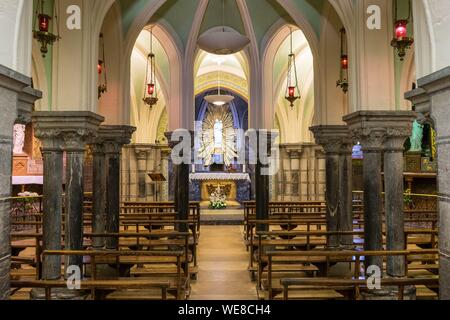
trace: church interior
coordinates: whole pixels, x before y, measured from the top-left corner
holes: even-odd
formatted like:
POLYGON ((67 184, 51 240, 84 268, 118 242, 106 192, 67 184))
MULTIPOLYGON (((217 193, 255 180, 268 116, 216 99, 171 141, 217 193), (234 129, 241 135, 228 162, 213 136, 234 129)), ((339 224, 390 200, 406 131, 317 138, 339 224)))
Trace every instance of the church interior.
POLYGON ((450 74, 450 1, 442 0, 21 0, 0 0, 0 222, 0 300, 450 300, 450 74))

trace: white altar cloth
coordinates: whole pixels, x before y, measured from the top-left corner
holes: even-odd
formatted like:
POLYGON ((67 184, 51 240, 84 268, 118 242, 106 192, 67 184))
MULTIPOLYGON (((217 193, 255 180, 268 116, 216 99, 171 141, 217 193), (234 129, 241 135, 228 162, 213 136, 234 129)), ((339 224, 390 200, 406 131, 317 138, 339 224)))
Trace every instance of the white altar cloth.
POLYGON ((245 180, 251 182, 250 177, 248 173, 231 173, 211 172, 206 172, 202 173, 191 173, 189 177, 190 181, 197 181, 218 180, 245 180))
POLYGON ((43 176, 13 176, 12 179, 12 184, 15 185, 29 185, 33 184, 38 185, 43 185, 43 176))

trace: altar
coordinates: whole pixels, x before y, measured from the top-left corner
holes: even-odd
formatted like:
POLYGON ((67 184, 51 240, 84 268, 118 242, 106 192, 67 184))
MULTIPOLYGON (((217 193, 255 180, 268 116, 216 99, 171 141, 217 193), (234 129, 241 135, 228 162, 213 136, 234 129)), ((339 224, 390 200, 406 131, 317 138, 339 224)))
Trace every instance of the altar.
POLYGON ((229 205, 240 205, 245 201, 250 200, 250 189, 251 181, 248 173, 209 172, 201 172, 199 173, 191 173, 189 177, 190 181, 190 198, 194 201, 206 202, 209 203, 211 194, 219 187, 225 194, 229 205))

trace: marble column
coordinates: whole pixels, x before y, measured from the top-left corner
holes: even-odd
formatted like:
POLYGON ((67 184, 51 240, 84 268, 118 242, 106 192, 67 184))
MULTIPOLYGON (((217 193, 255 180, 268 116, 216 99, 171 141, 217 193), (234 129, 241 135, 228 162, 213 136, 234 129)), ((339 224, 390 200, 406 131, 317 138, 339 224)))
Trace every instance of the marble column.
MULTIPOLYGON (((103 138, 96 138, 94 143, 92 144, 93 156, 93 196, 92 210, 93 214, 92 221, 92 232, 97 234, 106 232, 106 190, 107 186, 106 175, 106 157, 103 138)), ((106 238, 95 237, 93 240, 93 248, 98 250, 104 248, 106 244, 106 238)))
POLYGON ((440 268, 439 272, 440 278, 440 299, 445 300, 450 300, 450 137, 450 67, 441 70, 420 79, 418 82, 419 87, 424 89, 429 96, 431 104, 431 116, 435 123, 437 134, 438 185, 439 201, 439 240, 440 268))
MULTIPOLYGON (((103 142, 106 158, 106 233, 118 233, 120 228, 119 220, 120 214, 120 181, 121 169, 120 165, 121 159, 121 154, 123 146, 129 144, 131 141, 132 134, 136 131, 135 127, 117 125, 119 126, 104 125, 99 128, 98 133, 98 137, 104 140, 103 142)), ((106 248, 112 250, 118 249, 118 238, 106 238, 106 248)))
MULTIPOLYGON (((322 146, 325 152, 326 162, 326 194, 327 216, 327 231, 341 231, 340 221, 342 217, 346 220, 348 216, 349 212, 344 212, 341 201, 343 196, 340 183, 344 183, 343 174, 348 172, 346 166, 347 162, 342 161, 341 156, 344 139, 349 139, 349 130, 347 126, 329 126, 316 126, 310 128, 315 137, 316 143, 322 146)), ((330 249, 339 249, 341 244, 339 235, 329 236, 327 247, 330 249)), ((349 196, 346 191, 345 196, 349 196)))
MULTIPOLYGON (((47 128, 45 118, 35 115, 33 117, 34 135, 42 142, 43 169, 44 173, 43 184, 43 250, 61 250, 62 234, 61 223, 62 225, 62 209, 63 189, 62 185, 63 175, 63 154, 62 147, 63 143, 60 131, 47 128)), ((42 268, 42 278, 48 280, 58 280, 61 276, 61 256, 48 256, 44 258, 42 268)))
MULTIPOLYGON (((178 213, 178 220, 188 220, 189 216, 189 175, 191 164, 191 153, 194 146, 193 132, 185 131, 185 135, 189 137, 190 140, 186 146, 190 146, 189 154, 184 154, 185 150, 180 150, 180 153, 175 155, 183 158, 183 160, 180 164, 174 165, 175 179, 175 208, 178 213)), ((172 140, 174 132, 167 132, 166 135, 169 145, 172 150, 180 143, 184 142, 182 137, 180 140, 172 140)), ((189 230, 187 224, 184 223, 177 226, 178 231, 185 232, 189 230)))
POLYGON ((159 197, 160 197, 160 201, 169 201, 169 162, 170 152, 171 152, 170 148, 165 147, 161 149, 161 173, 163 174, 166 179, 166 181, 161 182, 160 188, 160 192, 159 197))
MULTIPOLYGON (((382 250, 383 246, 382 229, 382 214, 383 210, 382 203, 382 191, 381 168, 382 164, 381 157, 386 134, 385 124, 378 121, 378 112, 364 111, 360 111, 346 116, 342 119, 348 124, 353 138, 353 143, 360 142, 364 153, 363 166, 364 202, 364 249, 368 251, 375 251, 382 250)), ((366 257, 365 264, 365 271, 370 266, 376 266, 383 270, 383 264, 382 257, 366 257)))
MULTIPOLYGON (((91 112, 85 111, 54 111, 50 112, 36 112, 35 115, 44 123, 46 128, 58 132, 62 138, 63 146, 63 150, 66 154, 65 208, 65 233, 64 238, 65 248, 69 250, 81 250, 83 247, 83 216, 84 188, 83 179, 85 152, 87 144, 96 136, 99 125, 104 121, 103 117, 91 112)), ((65 268, 74 265, 82 267, 82 257, 70 256, 65 258, 65 268)))
POLYGON ((18 119, 27 120, 31 111, 31 104, 27 110, 19 108, 19 95, 22 94, 23 90, 31 84, 31 79, 0 64, 0 108, 2 111, 2 124, 0 127, 0 300, 9 299, 10 291, 10 277, 9 273, 10 269, 11 252, 10 245, 10 204, 8 199, 11 195, 12 156, 13 132, 13 127, 18 119))
MULTIPOLYGON (((257 149, 257 162, 255 166, 255 187, 256 209, 256 220, 267 220, 269 216, 269 203, 270 199, 269 184, 269 180, 270 176, 268 170, 269 166, 264 156, 265 152, 269 158, 271 155, 271 148, 276 137, 276 133, 265 130, 257 130, 257 146, 250 146, 250 149, 257 149), (262 148, 267 148, 267 150, 263 150, 262 148)), ((260 225, 258 224, 256 229, 259 231, 265 231, 268 229, 268 225, 260 225)))
MULTIPOLYGON (((343 137, 342 142, 339 159, 339 170, 340 176, 339 180, 340 200, 339 231, 353 231, 353 178, 352 155, 353 145, 349 129, 347 137, 343 137)), ((342 235, 340 238, 340 247, 343 249, 354 249, 353 235, 342 235)))
MULTIPOLYGON (((406 139, 411 136, 413 122, 417 117, 417 113, 410 111, 395 111, 388 114, 381 119, 384 123, 387 130, 384 148, 384 174, 385 196, 386 236, 386 244, 387 250, 405 250, 404 221, 404 178, 403 174, 404 170, 404 144, 406 139)), ((387 275, 393 277, 402 277, 406 276, 405 263, 404 257, 398 256, 387 258, 387 275)))

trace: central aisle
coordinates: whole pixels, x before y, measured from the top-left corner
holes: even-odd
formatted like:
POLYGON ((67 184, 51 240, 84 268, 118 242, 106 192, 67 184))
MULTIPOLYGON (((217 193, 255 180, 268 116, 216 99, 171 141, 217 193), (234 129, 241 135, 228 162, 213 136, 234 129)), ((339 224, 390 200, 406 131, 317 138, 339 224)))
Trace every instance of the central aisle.
POLYGON ((201 234, 197 251, 198 253, 198 263, 199 267, 198 280, 192 283, 192 288, 190 300, 257 300, 255 284, 251 282, 247 269, 248 265, 248 254, 245 249, 244 241, 242 235, 242 226, 210 226, 206 225, 201 227, 201 234))

